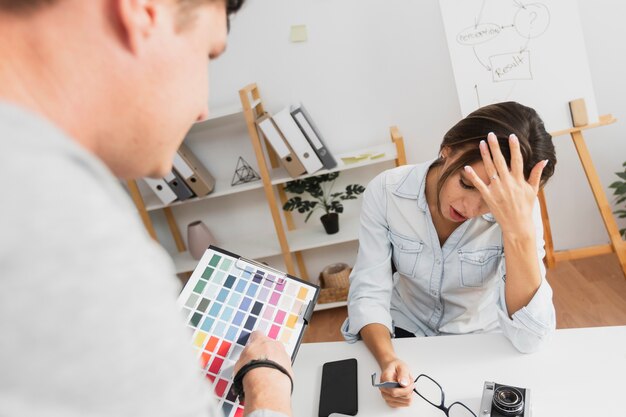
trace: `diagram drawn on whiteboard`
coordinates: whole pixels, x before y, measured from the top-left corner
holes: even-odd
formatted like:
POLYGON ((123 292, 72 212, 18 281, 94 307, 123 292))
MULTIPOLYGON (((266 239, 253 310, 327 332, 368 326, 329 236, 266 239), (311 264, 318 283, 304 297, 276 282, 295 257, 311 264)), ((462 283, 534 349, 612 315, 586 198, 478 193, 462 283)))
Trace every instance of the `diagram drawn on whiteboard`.
MULTIPOLYGON (((519 1, 512 1, 511 6, 511 14, 509 22, 482 22, 482 15, 486 0, 483 0, 479 11, 474 20, 473 24, 458 32, 456 38, 457 42, 463 46, 472 48, 477 63, 491 73, 492 82, 503 82, 519 80, 533 80, 531 61, 532 54, 530 47, 531 40, 539 37, 548 30, 550 23, 550 12, 548 7, 542 3, 523 4, 519 1), (496 43, 504 31, 514 31, 519 37, 519 45, 511 45, 510 41, 502 44, 502 53, 490 55, 486 57, 481 56, 481 44, 496 43)), ((475 88, 478 107, 480 107, 480 98, 477 83, 475 88)))
POLYGON ((561 128, 568 124, 567 101, 584 96, 588 104, 594 101, 577 6, 572 0, 541 0, 537 1, 511 0, 439 0, 462 111, 465 116, 477 108, 491 103, 514 100, 543 110, 541 114, 561 128))

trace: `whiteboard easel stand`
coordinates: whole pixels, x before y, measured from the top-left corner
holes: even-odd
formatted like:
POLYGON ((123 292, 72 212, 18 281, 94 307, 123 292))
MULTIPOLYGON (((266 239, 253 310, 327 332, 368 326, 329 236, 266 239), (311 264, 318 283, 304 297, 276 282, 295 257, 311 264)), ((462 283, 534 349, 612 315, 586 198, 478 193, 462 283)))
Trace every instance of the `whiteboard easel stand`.
POLYGON ((541 189, 538 195, 543 220, 545 248, 546 254, 545 260, 548 268, 554 266, 556 262, 582 258, 615 252, 620 263, 623 273, 626 279, 626 243, 622 239, 608 200, 605 194, 584 139, 582 131, 588 129, 611 124, 617 121, 611 114, 600 116, 598 122, 550 133, 554 137, 570 134, 579 157, 610 239, 610 244, 592 246, 569 250, 554 251, 551 231, 544 193, 541 189))

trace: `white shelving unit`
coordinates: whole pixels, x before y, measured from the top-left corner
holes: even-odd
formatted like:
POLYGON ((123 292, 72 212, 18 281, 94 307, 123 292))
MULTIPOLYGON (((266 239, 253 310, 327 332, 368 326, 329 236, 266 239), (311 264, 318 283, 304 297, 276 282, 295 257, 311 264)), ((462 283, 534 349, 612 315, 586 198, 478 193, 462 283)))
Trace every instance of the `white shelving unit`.
MULTIPOLYGON (((262 236, 257 235, 231 236, 228 240, 220 241, 220 246, 251 259, 259 259, 282 255, 287 269, 290 274, 308 278, 301 253, 307 250, 358 240, 359 218, 358 212, 352 215, 342 214, 340 220, 340 231, 329 236, 319 224, 309 224, 295 229, 290 212, 284 212, 277 203, 279 199, 282 205, 287 199, 281 185, 293 180, 283 167, 279 167, 271 151, 269 164, 255 124, 256 119, 265 112, 255 84, 240 90, 242 106, 235 106, 214 111, 207 120, 194 124, 189 134, 198 133, 212 128, 211 124, 214 120, 243 114, 257 159, 262 180, 231 186, 230 178, 217 178, 214 190, 210 195, 164 205, 149 189, 142 195, 134 181, 128 181, 129 190, 145 224, 152 237, 157 238, 148 212, 160 210, 164 212, 178 250, 173 256, 177 274, 193 271, 197 264, 186 249, 172 211, 173 207, 199 202, 254 190, 263 189, 274 223, 275 231, 262 236), (296 273, 292 255, 295 255, 300 273, 296 273)), ((334 172, 351 170, 393 161, 398 165, 406 163, 403 140, 396 127, 391 127, 391 142, 334 155, 338 165, 329 171, 325 169, 298 177, 303 178, 334 172)), ((316 310, 345 305, 345 301, 317 305, 316 310)))

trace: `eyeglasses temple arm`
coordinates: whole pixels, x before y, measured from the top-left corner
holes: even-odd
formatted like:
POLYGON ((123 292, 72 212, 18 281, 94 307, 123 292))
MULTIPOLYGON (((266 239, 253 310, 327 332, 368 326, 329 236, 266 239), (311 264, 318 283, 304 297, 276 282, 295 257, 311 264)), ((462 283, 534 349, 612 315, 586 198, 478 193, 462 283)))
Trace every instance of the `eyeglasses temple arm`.
POLYGON ((372 386, 380 388, 396 388, 403 387, 397 382, 390 381, 386 382, 376 383, 376 379, 377 373, 373 373, 371 376, 371 380, 372 386))

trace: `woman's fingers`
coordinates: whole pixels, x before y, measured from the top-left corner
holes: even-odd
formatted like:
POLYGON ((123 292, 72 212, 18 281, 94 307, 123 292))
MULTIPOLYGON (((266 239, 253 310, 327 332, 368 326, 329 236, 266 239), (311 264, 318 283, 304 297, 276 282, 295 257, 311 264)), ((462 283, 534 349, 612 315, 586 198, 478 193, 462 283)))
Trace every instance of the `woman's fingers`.
POLYGON ((524 180, 523 165, 523 155, 522 157, 519 141, 515 134, 511 134, 509 137, 509 144, 511 156, 511 172, 516 179, 520 180, 524 180))
MULTIPOLYGON (((497 171, 497 175, 501 178, 505 178, 509 173, 508 167, 505 159, 501 151, 496 135, 493 133, 489 133, 487 139, 487 140, 491 154, 491 159, 492 159, 497 171)), ((487 172, 491 179, 495 180, 498 177, 493 178, 494 174, 489 171, 487 172)), ((483 161, 485 159, 483 156, 483 161)))
MULTIPOLYGON (((489 178, 497 178, 498 171, 494 163, 490 152, 489 147, 485 141, 481 139, 479 146, 485 170, 489 178)), ((496 136, 492 133, 488 133, 488 138, 491 136, 496 136)))
POLYGON ((488 191, 488 187, 481 179, 476 173, 471 166, 468 165, 463 168, 466 174, 469 178, 472 183, 479 191, 484 198, 488 191))
POLYGON ((533 168, 531 172, 529 177, 528 182, 533 188, 538 193, 542 173, 544 168, 548 164, 549 160, 546 159, 537 163, 533 168))
POLYGON ((410 405, 412 401, 413 397, 413 392, 412 390, 407 393, 401 393, 396 391, 397 389, 381 389, 381 393, 384 399, 390 406, 395 407, 405 407, 410 405))

